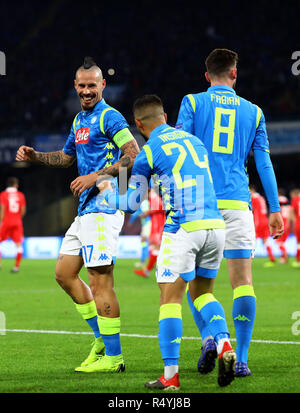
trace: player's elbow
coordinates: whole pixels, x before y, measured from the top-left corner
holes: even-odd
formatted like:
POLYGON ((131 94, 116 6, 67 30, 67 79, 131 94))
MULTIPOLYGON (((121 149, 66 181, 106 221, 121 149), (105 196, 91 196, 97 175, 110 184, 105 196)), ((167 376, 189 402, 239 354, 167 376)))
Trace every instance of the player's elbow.
POLYGON ((269 168, 273 169, 272 164, 269 153, 261 150, 255 150, 253 151, 256 167, 258 171, 262 171, 265 169, 269 169, 269 168))
POLYGON ((64 165, 63 164, 64 168, 68 168, 68 167, 72 166, 75 161, 75 158, 70 156, 67 156, 66 154, 64 165))
POLYGON ((126 168, 131 171, 132 168, 135 160, 140 151, 139 147, 135 139, 133 139, 124 145, 123 145, 121 149, 123 153, 123 155, 121 159, 121 166, 126 168))

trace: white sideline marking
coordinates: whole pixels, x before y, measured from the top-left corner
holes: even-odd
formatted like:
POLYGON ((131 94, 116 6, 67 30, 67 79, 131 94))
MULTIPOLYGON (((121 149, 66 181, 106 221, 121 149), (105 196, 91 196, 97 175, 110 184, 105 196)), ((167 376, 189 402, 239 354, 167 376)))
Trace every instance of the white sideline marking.
MULTIPOLYGON (((66 331, 60 330, 62 331, 50 330, 37 330, 15 329, 9 329, 1 330, 0 328, 0 333, 3 332, 29 333, 54 334, 77 335, 92 335, 92 332, 80 332, 66 331)), ((300 345, 300 341, 285 341, 263 340, 257 340, 253 339, 252 341, 253 343, 274 344, 285 344, 300 345)), ((151 335, 131 334, 120 334, 124 337, 145 338, 157 338, 157 335, 151 335)), ((182 337, 183 340, 201 340, 201 337, 182 337)), ((232 338, 231 341, 236 341, 236 339, 232 338)))

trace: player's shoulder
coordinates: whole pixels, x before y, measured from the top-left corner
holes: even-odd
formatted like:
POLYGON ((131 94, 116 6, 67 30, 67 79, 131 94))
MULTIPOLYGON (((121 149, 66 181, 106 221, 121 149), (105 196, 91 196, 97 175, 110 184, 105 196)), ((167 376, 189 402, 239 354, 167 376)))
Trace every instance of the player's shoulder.
POLYGON ((82 111, 79 112, 74 116, 72 124, 73 131, 75 132, 76 126, 77 125, 81 124, 80 123, 80 118, 82 114, 82 111))
POLYGON ((200 102, 204 99, 208 98, 209 96, 209 92, 207 91, 204 91, 200 92, 190 93, 185 95, 185 99, 189 100, 191 102, 195 101, 196 102, 200 102))
POLYGON ((114 107, 110 105, 102 98, 103 99, 99 102, 98 103, 95 108, 95 112, 96 112, 103 115, 107 113, 109 115, 117 114, 121 115, 121 113, 114 107))

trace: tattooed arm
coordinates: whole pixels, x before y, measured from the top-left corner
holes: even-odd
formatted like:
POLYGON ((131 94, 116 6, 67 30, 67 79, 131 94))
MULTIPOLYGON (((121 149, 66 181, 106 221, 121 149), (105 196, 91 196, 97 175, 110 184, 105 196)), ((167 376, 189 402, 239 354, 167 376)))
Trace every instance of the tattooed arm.
POLYGON ((119 173, 120 169, 120 167, 127 168, 129 175, 131 171, 136 157, 140 151, 137 143, 135 139, 131 140, 125 144, 120 148, 123 154, 119 160, 114 164, 106 168, 101 169, 97 173, 98 176, 105 175, 109 175, 115 177, 117 177, 119 173))
POLYGON ((122 155, 120 159, 114 164, 108 167, 95 172, 88 175, 80 176, 74 180, 71 184, 70 188, 74 195, 80 196, 83 191, 91 187, 96 184, 97 179, 101 176, 109 175, 115 177, 119 176, 120 168, 126 168, 128 172, 128 175, 130 175, 134 161, 136 157, 140 151, 137 143, 135 139, 133 139, 121 146, 122 155))
POLYGON ((36 152, 33 148, 22 145, 18 150, 16 156, 16 160, 19 161, 31 162, 50 167, 62 168, 66 168, 70 166, 74 163, 75 158, 64 153, 62 150, 54 152, 36 152))

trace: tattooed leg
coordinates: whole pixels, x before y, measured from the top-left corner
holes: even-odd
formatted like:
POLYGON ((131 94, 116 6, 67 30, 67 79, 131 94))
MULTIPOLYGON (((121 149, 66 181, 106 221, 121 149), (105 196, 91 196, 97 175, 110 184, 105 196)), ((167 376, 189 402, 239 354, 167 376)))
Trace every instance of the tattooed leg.
POLYGON ((104 317, 115 318, 120 316, 120 312, 119 305, 114 289, 113 268, 114 268, 113 264, 108 266, 104 266, 98 267, 88 268, 88 272, 90 283, 90 287, 95 301, 97 306, 98 314, 104 317))

